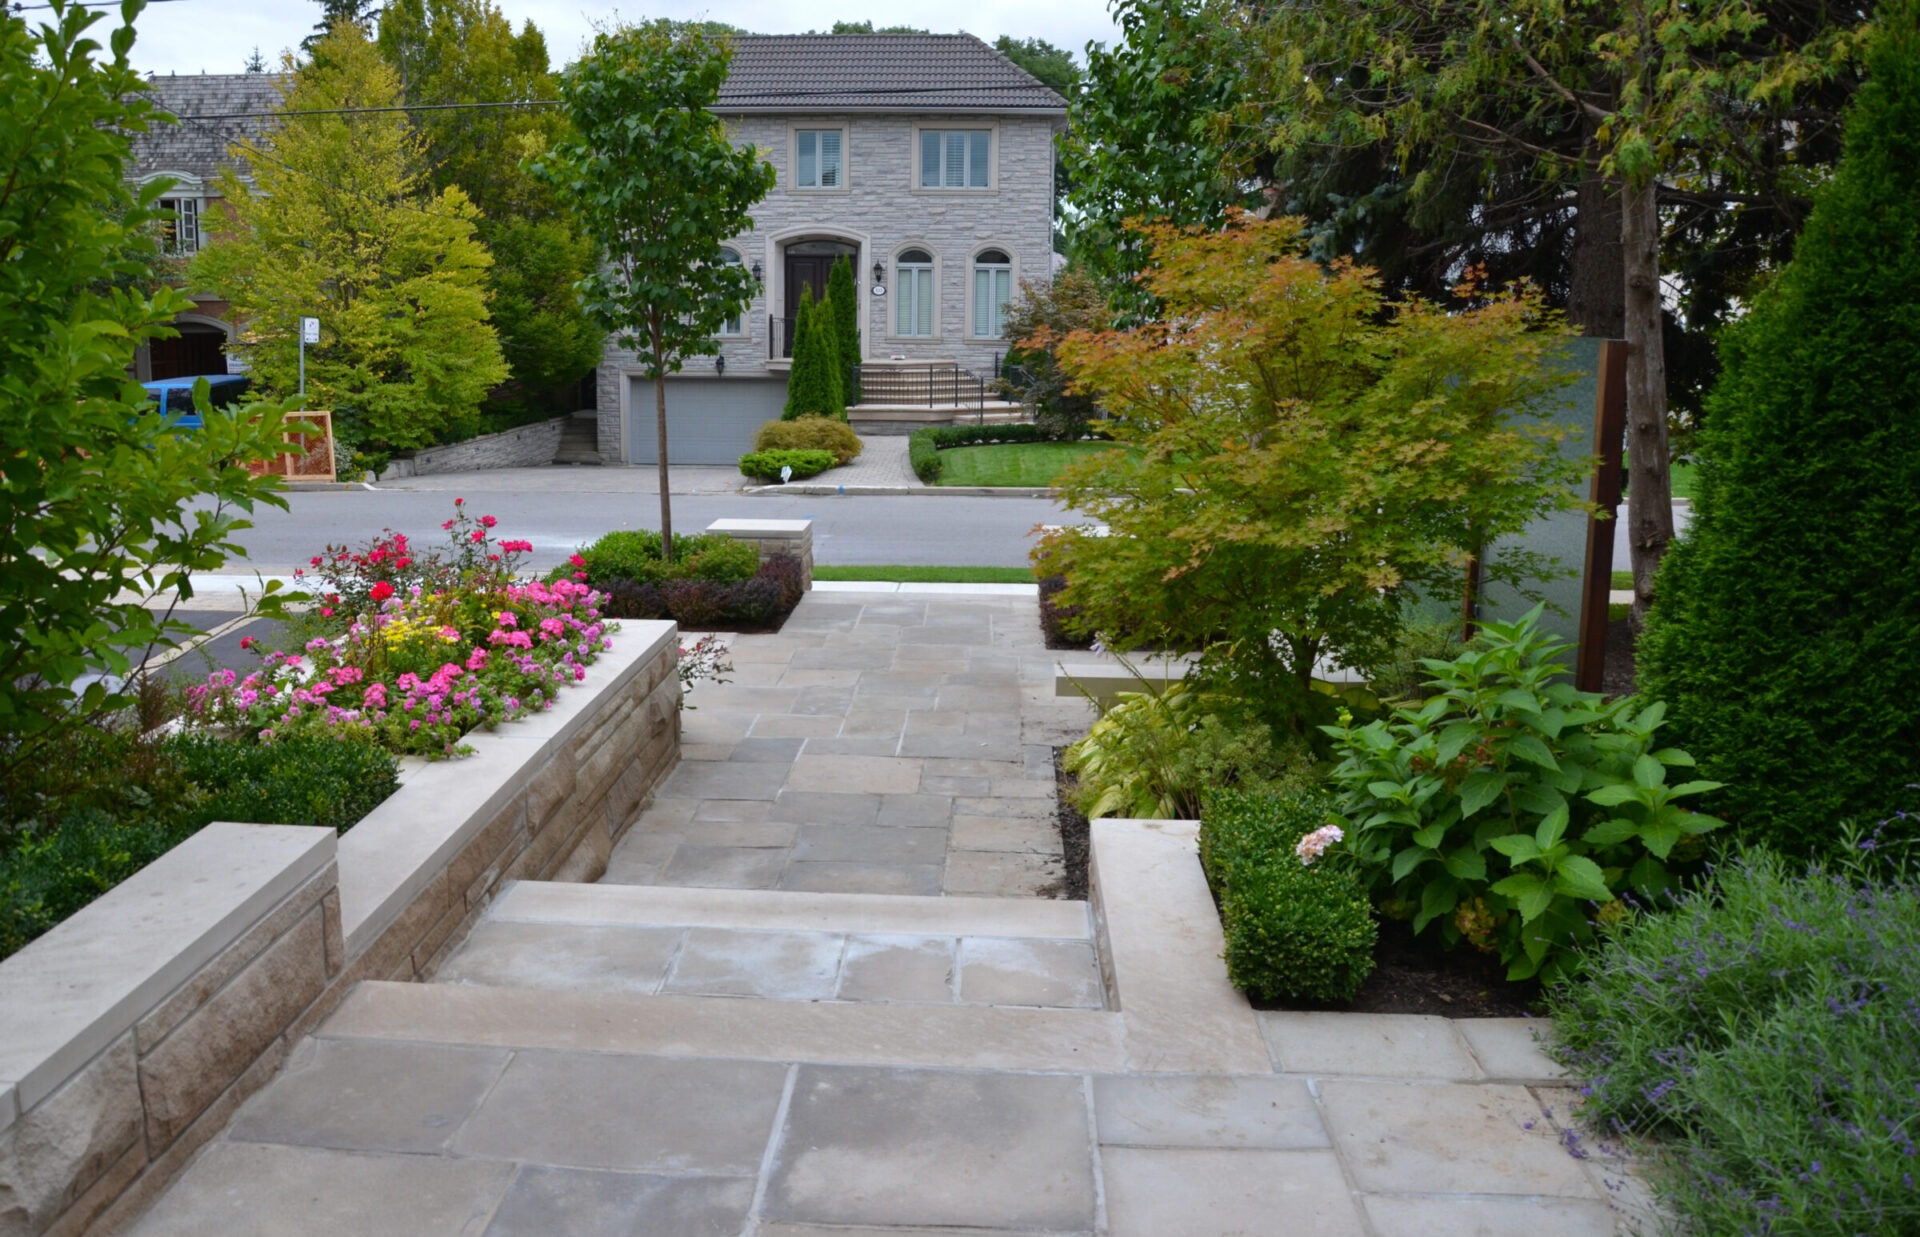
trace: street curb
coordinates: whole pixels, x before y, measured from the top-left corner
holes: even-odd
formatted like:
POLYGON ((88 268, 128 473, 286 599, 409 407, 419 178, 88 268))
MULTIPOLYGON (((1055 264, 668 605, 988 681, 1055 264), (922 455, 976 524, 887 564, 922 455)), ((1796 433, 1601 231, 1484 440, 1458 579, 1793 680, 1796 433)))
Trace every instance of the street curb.
POLYGON ((1049 498, 1057 497, 1055 491, 1046 487, 939 487, 917 486, 858 486, 799 483, 797 484, 745 487, 739 493, 752 496, 776 496, 786 495, 809 496, 939 496, 1049 498))

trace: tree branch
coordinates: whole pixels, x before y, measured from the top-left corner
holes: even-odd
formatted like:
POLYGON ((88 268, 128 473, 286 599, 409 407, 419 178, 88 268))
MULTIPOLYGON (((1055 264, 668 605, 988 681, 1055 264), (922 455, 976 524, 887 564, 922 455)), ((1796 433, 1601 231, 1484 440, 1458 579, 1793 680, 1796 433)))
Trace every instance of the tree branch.
POLYGON ((1527 64, 1534 74, 1558 95, 1593 119, 1603 123, 1612 119, 1614 114, 1581 98, 1561 83, 1536 59, 1525 49, 1516 33, 1509 32, 1508 39, 1513 49, 1527 64))

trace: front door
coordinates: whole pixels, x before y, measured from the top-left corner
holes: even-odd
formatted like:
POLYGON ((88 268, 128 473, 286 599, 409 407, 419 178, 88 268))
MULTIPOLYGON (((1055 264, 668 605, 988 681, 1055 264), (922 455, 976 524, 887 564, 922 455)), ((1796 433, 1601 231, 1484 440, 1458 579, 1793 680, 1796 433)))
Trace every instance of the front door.
POLYGON ((785 249, 784 286, 784 319, 780 333, 782 356, 791 357, 793 350, 793 337, 803 290, 811 290, 811 299, 817 303, 825 297, 833 263, 842 256, 852 262, 857 255, 857 246, 848 243, 833 241, 804 241, 788 245, 785 249))

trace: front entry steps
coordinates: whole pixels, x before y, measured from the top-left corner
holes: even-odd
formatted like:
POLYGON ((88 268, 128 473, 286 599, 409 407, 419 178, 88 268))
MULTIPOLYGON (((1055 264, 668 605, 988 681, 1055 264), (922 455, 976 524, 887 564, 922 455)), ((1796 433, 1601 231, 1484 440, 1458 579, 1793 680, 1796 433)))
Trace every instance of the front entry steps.
POLYGON ((601 465, 603 461, 598 450, 598 426, 597 411, 574 412, 563 429, 562 437, 552 463, 558 465, 601 465))
POLYGON ((1381 1236, 1540 1232, 1590 1237, 1620 1231, 1623 1190, 1599 1155, 1578 1160, 1563 1147, 1567 1096, 1521 1022, 1255 1012, 1225 981, 1219 924, 1198 865, 1191 822, 1101 821, 1093 829, 1092 902, 519 883, 502 896, 432 983, 362 983, 132 1230, 138 1234, 405 1232, 409 1234, 708 1233, 769 1237, 946 1232, 1103 1237, 1284 1232, 1381 1236), (1087 955, 1098 959, 1100 982, 1085 987, 1087 955))

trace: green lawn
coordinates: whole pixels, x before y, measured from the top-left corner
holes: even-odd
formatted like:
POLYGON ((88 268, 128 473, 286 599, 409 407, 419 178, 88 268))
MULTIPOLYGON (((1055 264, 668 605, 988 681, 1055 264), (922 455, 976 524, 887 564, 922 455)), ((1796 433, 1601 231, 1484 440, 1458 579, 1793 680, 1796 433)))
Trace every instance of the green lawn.
POLYGON ((1113 444, 1102 442, 999 444, 951 448, 941 451, 943 466, 939 484, 945 486, 1027 487, 1049 487, 1067 466, 1093 455, 1116 449, 1113 444))
MULTIPOLYGON (((1696 473, 1696 466, 1689 462, 1676 462, 1670 466, 1670 476, 1671 496, 1676 499, 1693 499, 1696 473)), ((1623 498, 1625 492, 1623 479, 1623 498)))
POLYGON ((828 566, 815 564, 814 575, 815 580, 836 581, 914 583, 1003 583, 1032 584, 1036 581, 1032 570, 1024 567, 932 566, 882 565, 828 566))

